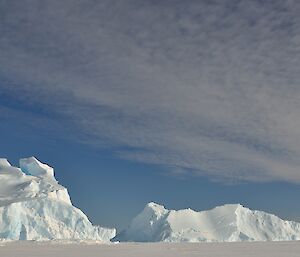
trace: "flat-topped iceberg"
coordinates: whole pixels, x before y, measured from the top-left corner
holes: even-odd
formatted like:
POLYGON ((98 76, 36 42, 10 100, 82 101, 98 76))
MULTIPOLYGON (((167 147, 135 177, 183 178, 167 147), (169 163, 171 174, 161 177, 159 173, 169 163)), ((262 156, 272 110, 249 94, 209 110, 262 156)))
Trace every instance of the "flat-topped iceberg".
POLYGON ((85 214, 80 210, 72 205, 67 189, 58 183, 55 178, 53 168, 40 162, 34 157, 20 159, 20 168, 14 167, 5 159, 0 159, 0 239, 15 240, 81 240, 91 240, 108 241, 115 236, 116 230, 92 225, 85 214))

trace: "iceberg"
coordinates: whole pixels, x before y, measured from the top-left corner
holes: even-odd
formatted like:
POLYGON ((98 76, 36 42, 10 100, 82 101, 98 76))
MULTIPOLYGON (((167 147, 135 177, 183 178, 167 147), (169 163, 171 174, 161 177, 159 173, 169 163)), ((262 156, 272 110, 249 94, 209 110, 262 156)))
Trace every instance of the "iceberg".
POLYGON ((249 241, 279 241, 300 240, 300 223, 283 220, 276 216, 262 211, 251 210, 239 204, 228 204, 217 207, 211 210, 197 212, 191 209, 177 210, 167 210, 164 206, 151 202, 146 205, 143 211, 134 218, 128 228, 117 235, 113 240, 120 241, 155 242, 165 241, 163 242, 226 242, 249 241))
POLYGON ((66 188, 59 184, 54 175, 54 168, 42 163, 33 157, 20 159, 20 168, 14 167, 5 159, 0 159, 0 239, 5 240, 95 240, 107 242, 116 235, 116 229, 104 228, 98 226, 93 226, 84 213, 79 209, 73 206, 70 197, 66 188))

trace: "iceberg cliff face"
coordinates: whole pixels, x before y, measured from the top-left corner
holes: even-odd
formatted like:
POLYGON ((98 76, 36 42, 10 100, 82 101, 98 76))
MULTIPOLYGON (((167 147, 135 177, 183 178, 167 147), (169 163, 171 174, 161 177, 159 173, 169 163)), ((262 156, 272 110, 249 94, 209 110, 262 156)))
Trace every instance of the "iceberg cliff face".
POLYGON ((178 210, 166 210, 163 206, 153 203, 149 203, 140 214, 133 219, 129 227, 116 236, 114 240, 125 241, 156 242, 160 241, 173 242, 222 242, 245 241, 269 241, 300 240, 300 223, 289 221, 285 221, 271 214, 260 211, 253 211, 238 204, 230 204, 214 208, 212 210, 197 212, 190 209, 178 210))
POLYGON ((20 168, 12 167, 6 159, 0 159, 0 239, 17 240, 48 240, 53 239, 74 240, 95 240, 108 241, 115 236, 117 230, 93 226, 84 213, 72 205, 67 189, 62 186, 55 180, 53 168, 40 162, 36 158, 33 157, 20 160, 20 168))

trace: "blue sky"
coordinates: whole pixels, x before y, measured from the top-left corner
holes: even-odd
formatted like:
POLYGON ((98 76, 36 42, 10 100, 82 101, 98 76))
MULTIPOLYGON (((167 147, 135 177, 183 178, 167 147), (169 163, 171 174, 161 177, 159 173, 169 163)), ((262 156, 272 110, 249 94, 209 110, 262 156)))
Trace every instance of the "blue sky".
POLYGON ((274 212, 282 217, 300 220, 300 208, 295 206, 300 192, 300 85, 300 4, 296 1, 137 1, 133 0, 117 1, 11 1, 1 0, 0 5, 0 113, 1 155, 16 164, 19 158, 33 155, 55 168, 57 178, 69 189, 73 202, 85 211, 94 223, 122 227, 149 201, 156 201, 172 208, 207 209, 219 204, 238 202, 253 208, 274 212))

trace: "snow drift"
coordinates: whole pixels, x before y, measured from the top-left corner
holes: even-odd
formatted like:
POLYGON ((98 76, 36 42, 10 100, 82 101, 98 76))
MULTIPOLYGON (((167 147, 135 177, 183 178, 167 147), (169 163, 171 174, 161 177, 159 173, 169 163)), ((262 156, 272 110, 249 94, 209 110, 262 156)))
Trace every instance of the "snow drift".
POLYGON ((52 239, 73 240, 95 240, 108 241, 116 235, 115 229, 104 228, 97 226, 93 226, 84 213, 72 205, 67 189, 59 184, 54 177, 54 169, 40 162, 36 158, 32 157, 20 160, 20 168, 14 167, 5 159, 0 159, 0 239, 17 240, 48 240, 52 239))
POLYGON ((274 215, 259 211, 254 211, 244 207, 239 204, 231 204, 218 207, 211 210, 198 212, 188 209, 175 211, 166 209, 162 206, 152 202, 148 204, 140 214, 133 219, 129 227, 116 236, 114 240, 125 241, 154 242, 162 241, 169 242, 222 242, 245 241, 269 241, 300 240, 300 223, 289 221, 285 221, 274 215))

